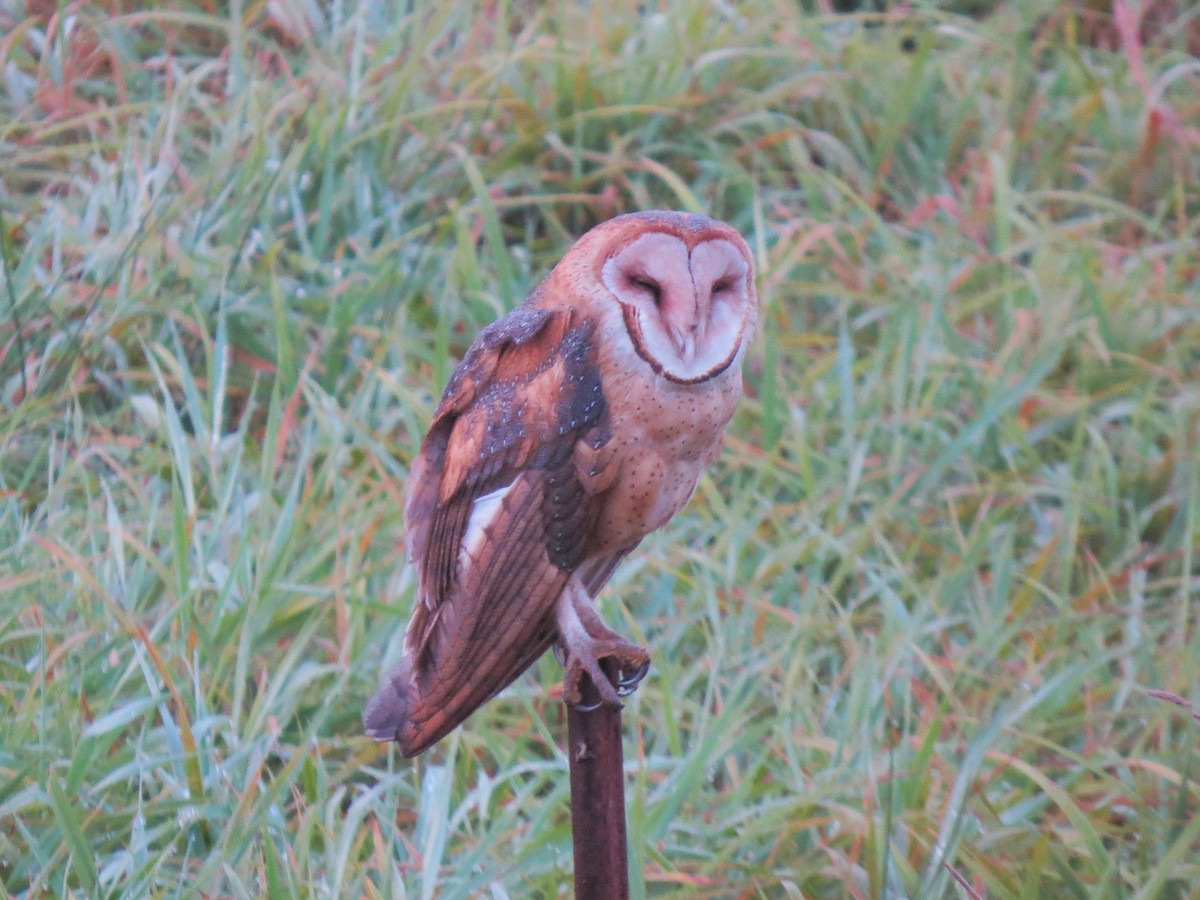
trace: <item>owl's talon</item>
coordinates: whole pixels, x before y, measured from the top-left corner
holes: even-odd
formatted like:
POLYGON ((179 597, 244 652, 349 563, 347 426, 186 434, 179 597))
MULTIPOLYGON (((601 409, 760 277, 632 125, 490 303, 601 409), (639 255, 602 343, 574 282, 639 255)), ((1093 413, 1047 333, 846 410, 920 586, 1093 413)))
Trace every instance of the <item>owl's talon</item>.
POLYGON ((604 705, 622 708, 621 698, 632 694, 649 669, 649 656, 644 649, 623 641, 589 642, 576 645, 575 652, 568 650, 569 655, 564 676, 564 699, 569 705, 584 711, 604 705), (599 696, 599 704, 584 704, 580 681, 585 672, 589 676, 599 696), (611 660, 616 673, 611 677, 601 664, 601 660, 611 660))
POLYGON ((590 704, 585 704, 581 702, 573 705, 576 710, 583 712, 590 712, 598 709, 605 705, 604 700, 598 700, 594 703, 590 704))
POLYGON ((616 682, 616 691, 619 696, 629 696, 635 691, 649 670, 649 662, 648 657, 645 662, 640 663, 631 673, 623 669, 618 671, 616 682))
POLYGON ((565 667, 563 693, 564 701, 569 705, 582 711, 590 711, 605 705, 621 707, 620 699, 612 683, 599 665, 596 657, 588 647, 580 656, 570 655, 565 667), (594 686, 598 699, 595 703, 587 703, 583 702, 582 679, 586 673, 594 686))

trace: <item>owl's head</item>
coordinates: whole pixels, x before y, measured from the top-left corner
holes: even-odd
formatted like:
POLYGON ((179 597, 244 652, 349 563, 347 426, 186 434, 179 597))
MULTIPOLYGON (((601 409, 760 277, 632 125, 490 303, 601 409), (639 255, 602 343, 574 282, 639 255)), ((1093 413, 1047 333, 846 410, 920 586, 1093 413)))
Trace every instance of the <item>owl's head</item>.
POLYGON ((752 257, 744 238, 730 225, 704 216, 676 211, 650 211, 619 216, 594 228, 581 239, 570 255, 583 250, 580 260, 608 300, 618 303, 633 349, 655 372, 676 383, 693 384, 713 378, 731 366, 752 336, 757 310, 752 257))

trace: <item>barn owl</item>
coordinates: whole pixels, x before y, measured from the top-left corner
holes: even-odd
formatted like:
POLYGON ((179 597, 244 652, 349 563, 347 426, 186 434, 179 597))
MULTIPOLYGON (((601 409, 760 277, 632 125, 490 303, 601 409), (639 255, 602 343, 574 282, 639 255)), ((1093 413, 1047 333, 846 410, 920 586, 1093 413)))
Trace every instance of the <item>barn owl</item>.
POLYGON ((687 212, 654 211, 619 216, 586 232, 521 306, 481 331, 451 378, 409 474, 405 515, 409 556, 417 571, 418 597, 404 640, 404 658, 365 707, 364 730, 378 741, 396 741, 406 757, 421 753, 521 674, 554 644, 565 664, 564 700, 579 706, 584 672, 594 682, 603 704, 618 704, 648 671, 649 654, 606 627, 593 602, 621 560, 649 533, 663 526, 688 501, 704 468, 714 459, 742 389, 741 361, 754 330, 757 308, 751 252, 741 235, 727 224, 687 212))

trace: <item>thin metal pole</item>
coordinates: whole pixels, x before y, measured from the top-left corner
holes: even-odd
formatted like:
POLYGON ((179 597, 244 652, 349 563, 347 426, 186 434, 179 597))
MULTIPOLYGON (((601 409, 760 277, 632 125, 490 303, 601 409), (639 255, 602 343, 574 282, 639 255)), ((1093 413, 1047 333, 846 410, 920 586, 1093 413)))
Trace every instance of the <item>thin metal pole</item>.
MULTIPOLYGON (((629 884, 620 707, 600 706, 594 709, 581 709, 568 705, 567 714, 576 900, 629 900, 629 884)), ((583 706, 595 705, 600 699, 592 681, 584 673, 580 684, 583 706)))

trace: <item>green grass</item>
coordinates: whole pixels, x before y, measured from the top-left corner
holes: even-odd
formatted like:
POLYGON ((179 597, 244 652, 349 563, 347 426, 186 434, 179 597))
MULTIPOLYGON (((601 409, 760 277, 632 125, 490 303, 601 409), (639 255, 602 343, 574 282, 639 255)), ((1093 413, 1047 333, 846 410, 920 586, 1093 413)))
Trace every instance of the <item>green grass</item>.
POLYGON ((477 329, 520 300, 580 233, 614 213, 657 206, 702 210, 739 226, 758 255, 762 321, 726 450, 683 515, 644 544, 606 591, 606 617, 653 652, 654 667, 624 716, 635 897, 1187 897, 1200 882, 1200 17, 1192 3, 1157 0, 1127 29, 1101 3, 916 4, 911 10, 839 16, 784 2, 550 3, 241 3, 132 6, 0 2, 0 895, 525 897, 569 895, 571 857, 559 668, 551 658, 414 764, 361 736, 360 708, 397 655, 415 584, 401 554, 403 478, 445 379, 477 329))

